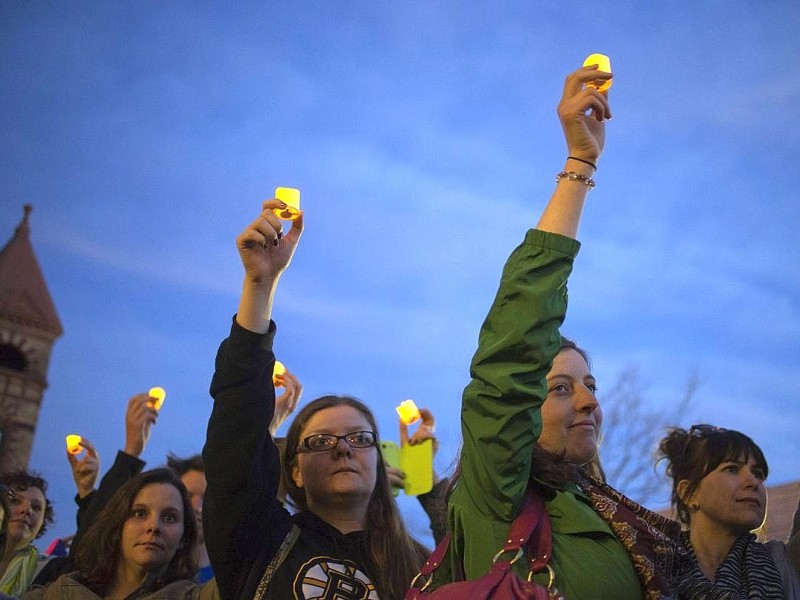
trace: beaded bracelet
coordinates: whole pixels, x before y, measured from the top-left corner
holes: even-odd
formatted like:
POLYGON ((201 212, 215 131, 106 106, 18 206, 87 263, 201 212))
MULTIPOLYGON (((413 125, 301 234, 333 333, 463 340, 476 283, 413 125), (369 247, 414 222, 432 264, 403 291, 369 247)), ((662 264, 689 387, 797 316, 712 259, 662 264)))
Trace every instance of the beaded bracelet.
POLYGON ((573 181, 580 181, 586 185, 589 190, 593 189, 595 186, 595 181, 591 177, 575 172, 571 171, 567 172, 563 171, 556 175, 556 180, 558 183, 561 179, 565 179, 573 181))

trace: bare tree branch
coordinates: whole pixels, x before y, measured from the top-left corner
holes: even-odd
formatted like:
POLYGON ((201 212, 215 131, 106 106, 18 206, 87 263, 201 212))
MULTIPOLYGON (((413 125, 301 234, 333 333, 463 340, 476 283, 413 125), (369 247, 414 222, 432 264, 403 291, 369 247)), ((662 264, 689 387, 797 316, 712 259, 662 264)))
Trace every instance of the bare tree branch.
POLYGON ((667 408, 647 401, 645 387, 641 381, 637 367, 629 367, 620 374, 614 386, 601 400, 604 416, 604 434, 600 449, 603 468, 610 484, 638 502, 646 505, 665 490, 666 480, 655 471, 655 452, 658 442, 668 427, 677 425, 685 419, 699 385, 699 378, 695 372, 688 377, 679 400, 667 408))

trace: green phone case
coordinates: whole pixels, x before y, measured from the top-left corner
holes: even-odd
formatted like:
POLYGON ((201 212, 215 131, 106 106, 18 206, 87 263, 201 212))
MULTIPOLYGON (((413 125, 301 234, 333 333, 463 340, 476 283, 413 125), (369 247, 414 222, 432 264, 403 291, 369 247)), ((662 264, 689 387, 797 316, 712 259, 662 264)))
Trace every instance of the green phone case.
MULTIPOLYGON (((423 494, 429 492, 433 486, 433 440, 426 440, 422 443, 413 446, 407 445, 401 448, 393 441, 381 441, 380 446, 385 462, 388 466, 399 468, 406 474, 404 490, 405 494, 410 496, 423 494)), ((394 495, 398 495, 399 489, 393 488, 394 495)))

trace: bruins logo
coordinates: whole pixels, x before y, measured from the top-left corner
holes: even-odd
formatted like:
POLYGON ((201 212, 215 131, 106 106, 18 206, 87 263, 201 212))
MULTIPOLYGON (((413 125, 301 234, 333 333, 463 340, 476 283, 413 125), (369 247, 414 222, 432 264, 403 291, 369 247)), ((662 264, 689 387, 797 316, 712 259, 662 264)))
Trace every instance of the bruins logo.
POLYGON ((295 598, 305 600, 378 600, 377 590, 366 574, 359 570, 355 563, 329 557, 316 557, 302 566, 297 575, 294 585, 294 592, 295 598))

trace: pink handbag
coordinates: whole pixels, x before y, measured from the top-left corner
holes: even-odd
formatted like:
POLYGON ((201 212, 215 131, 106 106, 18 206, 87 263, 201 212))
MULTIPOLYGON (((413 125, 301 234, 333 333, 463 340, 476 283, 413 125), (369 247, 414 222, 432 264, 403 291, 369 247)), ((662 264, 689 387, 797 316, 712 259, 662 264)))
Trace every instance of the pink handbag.
POLYGON ((441 563, 448 549, 451 537, 449 532, 436 548, 413 581, 404 600, 564 600, 562 596, 554 586, 554 572, 548 564, 552 551, 551 523, 542 498, 529 487, 520 513, 512 524, 505 545, 495 556, 490 571, 475 580, 461 581, 446 584, 434 590, 428 590, 434 572, 441 563), (520 578, 511 566, 523 556, 526 544, 530 563, 528 579, 520 578), (532 575, 546 569, 550 573, 548 587, 532 582, 532 575), (511 559, 504 559, 505 555, 512 555, 511 559), (424 582, 422 587, 418 587, 419 582, 424 582))

